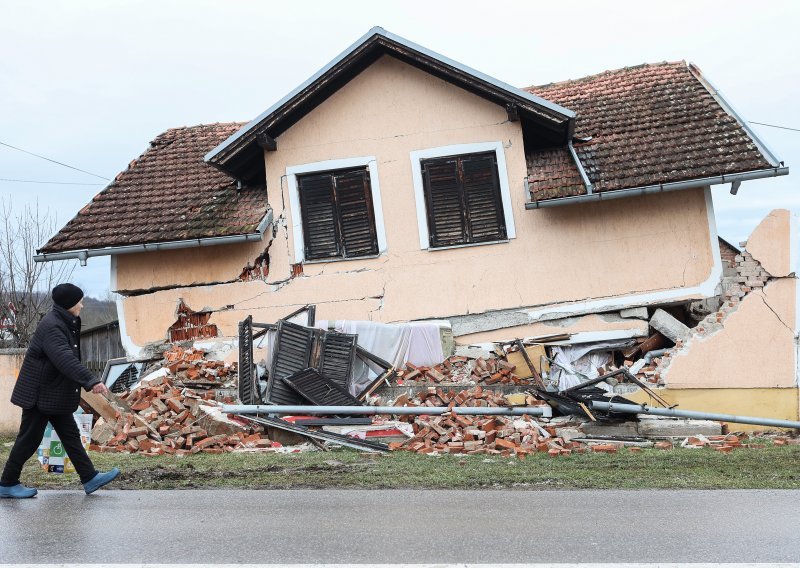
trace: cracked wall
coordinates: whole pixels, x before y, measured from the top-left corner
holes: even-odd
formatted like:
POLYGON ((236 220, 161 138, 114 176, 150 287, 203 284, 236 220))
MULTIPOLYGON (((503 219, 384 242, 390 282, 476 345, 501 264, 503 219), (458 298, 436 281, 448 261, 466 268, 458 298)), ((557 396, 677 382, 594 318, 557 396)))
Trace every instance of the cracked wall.
POLYGON ((736 257, 737 276, 727 283, 722 307, 702 320, 692 331, 692 336, 671 352, 670 356, 663 358, 658 370, 662 380, 671 389, 738 388, 792 388, 797 386, 797 299, 798 281, 790 262, 791 238, 791 214, 785 210, 775 210, 753 232, 741 254, 736 257))
POLYGON ((267 242, 121 255, 116 258, 115 290, 139 293, 121 300, 128 336, 139 346, 163 338, 178 299, 183 297, 189 306, 211 310, 223 336, 235 336, 237 322, 251 313, 257 321, 273 321, 307 303, 318 304, 318 319, 353 319, 392 322, 482 313, 492 311, 615 298, 625 308, 626 296, 687 290, 704 284, 714 272, 712 214, 703 188, 603 202, 527 211, 523 180, 527 174, 520 123, 509 123, 505 109, 392 58, 382 58, 278 137, 278 151, 265 153, 269 202, 276 216, 267 242), (504 149, 517 237, 504 243, 443 250, 420 250, 410 153, 427 148, 501 140, 504 149), (387 250, 380 258, 310 263, 296 267, 286 171, 291 166, 361 156, 375 156, 384 214, 387 250), (268 276, 241 282, 239 277, 270 244, 268 276))

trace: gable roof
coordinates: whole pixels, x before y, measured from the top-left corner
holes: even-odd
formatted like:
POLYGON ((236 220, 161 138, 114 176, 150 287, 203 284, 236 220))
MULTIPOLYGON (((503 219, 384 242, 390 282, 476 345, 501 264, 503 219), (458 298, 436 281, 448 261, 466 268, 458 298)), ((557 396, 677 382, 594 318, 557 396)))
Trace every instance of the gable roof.
POLYGON ((227 123, 169 129, 150 142, 150 147, 110 184, 97 195, 64 227, 37 251, 43 255, 80 249, 93 249, 245 235, 259 235, 259 226, 268 214, 265 185, 238 188, 234 180, 203 162, 204 153, 241 127, 241 123, 227 123))
POLYGON ((569 148, 547 149, 528 154, 529 185, 534 201, 588 195, 585 180, 592 184, 592 192, 600 199, 605 192, 682 182, 771 169, 776 171, 759 176, 779 175, 777 159, 739 117, 695 66, 680 62, 643 65, 610 71, 579 79, 525 89, 573 109, 577 112, 574 148, 578 160, 570 159, 569 148), (588 180, 582 179, 578 164, 582 165, 588 180))
POLYGON ((259 143, 259 134, 274 139, 384 54, 389 55, 502 106, 509 107, 522 119, 536 124, 559 144, 571 138, 575 113, 534 93, 514 87, 378 27, 374 27, 300 86, 214 148, 204 157, 207 162, 238 179, 250 180, 263 174, 263 151, 259 143))
MULTIPOLYGON (((526 151, 529 187, 534 201, 526 205, 531 208, 642 193, 789 173, 696 68, 681 62, 652 64, 606 72, 581 79, 526 89, 535 97, 528 102, 544 101, 536 112, 553 112, 554 124, 567 127, 568 138, 550 148, 536 148, 526 151), (575 108, 560 115, 556 109, 575 108)), ((258 185, 239 187, 236 181, 221 171, 219 163, 204 160, 231 152, 233 147, 251 147, 264 122, 294 119, 270 114, 249 123, 214 124, 171 129, 155 138, 150 147, 39 250, 38 261, 74 258, 151 249, 181 247, 244 240, 258 240, 271 218, 263 176, 258 185)), ((407 42, 402 44, 382 30, 368 34, 368 40, 410 50, 407 42)), ((255 144, 256 155, 263 169, 263 149, 255 144)), ((291 96, 303 97, 308 83, 291 96)), ((438 60, 463 74, 466 69, 438 60)), ((474 76, 489 84, 490 79, 475 72, 474 76)), ((374 47, 373 56, 381 56, 383 48, 374 47)), ((416 45, 413 51, 422 53, 426 50, 416 45)), ((336 63, 353 49, 331 62, 336 63)))

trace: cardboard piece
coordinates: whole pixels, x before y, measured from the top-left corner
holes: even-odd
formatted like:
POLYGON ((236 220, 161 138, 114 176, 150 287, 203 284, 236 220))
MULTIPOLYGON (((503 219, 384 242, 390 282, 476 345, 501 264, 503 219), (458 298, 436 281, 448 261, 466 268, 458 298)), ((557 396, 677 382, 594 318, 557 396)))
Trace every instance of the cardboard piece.
MULTIPOLYGON (((541 357, 546 356, 545 347, 541 345, 526 346, 526 351, 536 370, 541 375, 543 370, 548 373, 550 367, 548 362, 546 362, 543 369, 541 357)), ((507 355, 507 359, 509 363, 515 366, 514 374, 524 379, 529 378, 532 376, 527 364, 524 359, 521 352, 515 351, 507 355)))

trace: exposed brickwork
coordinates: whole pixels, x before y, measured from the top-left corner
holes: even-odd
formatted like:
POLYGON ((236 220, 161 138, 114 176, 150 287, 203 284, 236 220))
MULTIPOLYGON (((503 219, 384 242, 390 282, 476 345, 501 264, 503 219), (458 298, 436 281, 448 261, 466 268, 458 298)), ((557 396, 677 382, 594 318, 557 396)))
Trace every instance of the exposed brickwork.
POLYGON ((705 338, 723 329, 726 318, 738 309, 741 302, 752 291, 762 289, 772 277, 745 249, 734 256, 735 274, 728 276, 723 276, 722 283, 723 292, 721 305, 718 311, 712 312, 691 329, 692 335, 686 342, 678 341, 675 347, 659 359, 654 375, 658 380, 660 385, 665 384, 663 377, 670 364, 674 354, 685 349, 689 349, 693 340, 705 338))

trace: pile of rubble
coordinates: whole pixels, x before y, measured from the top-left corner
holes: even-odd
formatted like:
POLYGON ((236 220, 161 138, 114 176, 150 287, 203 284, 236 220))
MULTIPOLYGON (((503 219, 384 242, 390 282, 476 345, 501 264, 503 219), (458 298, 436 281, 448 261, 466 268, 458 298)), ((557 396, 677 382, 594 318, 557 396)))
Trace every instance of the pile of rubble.
MULTIPOLYGON (((404 418, 413 424, 414 436, 403 442, 389 443, 390 449, 427 454, 439 453, 500 455, 505 458, 514 455, 523 460, 529 453, 546 452, 552 457, 585 451, 585 445, 558 437, 554 427, 541 425, 529 416, 511 417, 461 416, 452 408, 451 412, 438 416, 423 415, 404 418)), ((472 389, 456 391, 452 389, 448 391, 432 387, 410 399, 403 395, 395 402, 395 406, 419 406, 504 407, 510 406, 509 398, 478 386, 472 389)), ((520 394, 518 402, 530 406, 539 406, 548 404, 529 395, 520 394)))
MULTIPOLYGON (((684 448, 712 448, 717 451, 723 453, 729 453, 735 449, 741 448, 756 449, 762 449, 766 447, 766 444, 759 442, 751 442, 749 436, 743 433, 736 433, 717 436, 705 436, 699 435, 687 437, 680 445, 684 448)), ((800 439, 794 439, 783 436, 774 436, 772 439, 772 445, 796 445, 800 444, 800 439)), ((655 447, 659 448, 658 444, 669 444, 670 447, 662 446, 662 449, 672 449, 672 442, 658 442, 655 447)))
POLYGON ((472 359, 462 356, 451 356, 440 364, 431 367, 417 366, 411 363, 407 363, 404 370, 398 371, 397 384, 402 385, 428 384, 432 382, 442 384, 529 385, 531 381, 514 374, 516 367, 504 359, 492 357, 472 359))
POLYGON ((175 384, 196 389, 229 388, 236 388, 238 373, 237 363, 225 363, 221 361, 206 360, 206 354, 203 350, 194 348, 186 349, 176 345, 164 353, 164 368, 168 370, 175 384))
MULTIPOLYGON (((164 353, 164 358, 159 364, 150 367, 150 371, 136 387, 120 396, 108 395, 107 400, 110 406, 104 409, 95 409, 100 416, 93 428, 91 450, 103 452, 134 452, 149 455, 171 454, 182 455, 201 452, 214 454, 238 450, 267 451, 277 446, 263 435, 263 428, 236 421, 222 415, 216 398, 226 389, 235 388, 237 380, 237 365, 205 359, 206 353, 200 349, 185 349, 176 345, 164 353)), ((222 396, 222 402, 233 402, 233 396, 222 396)))
POLYGON ((186 388, 180 389, 163 376, 147 380, 143 385, 116 400, 117 419, 99 418, 93 429, 91 450, 103 452, 135 452, 150 455, 170 454, 185 455, 192 453, 220 453, 243 449, 272 449, 273 443, 261 434, 261 429, 243 425, 222 415, 210 391, 202 394, 186 388))

